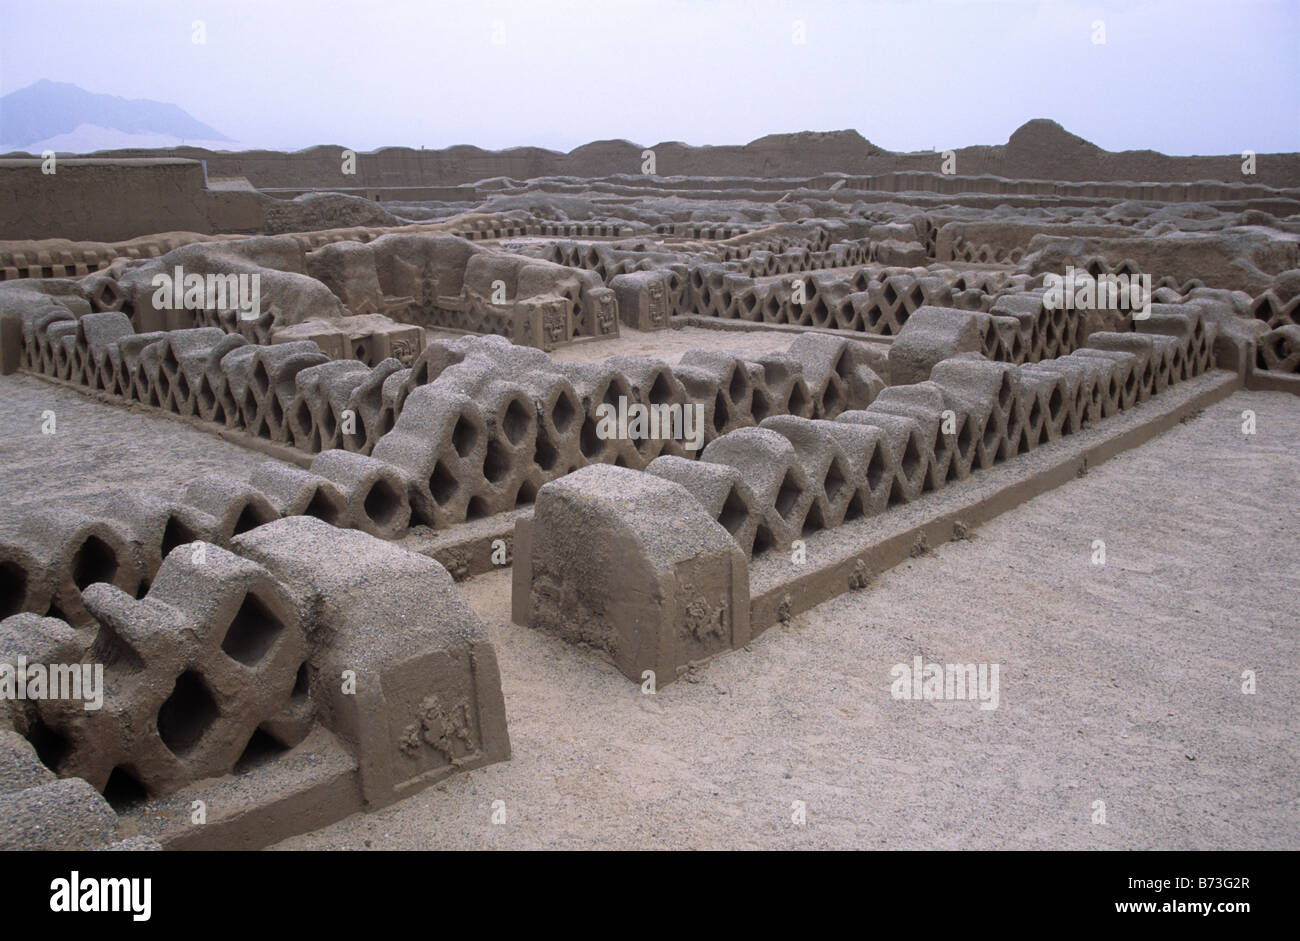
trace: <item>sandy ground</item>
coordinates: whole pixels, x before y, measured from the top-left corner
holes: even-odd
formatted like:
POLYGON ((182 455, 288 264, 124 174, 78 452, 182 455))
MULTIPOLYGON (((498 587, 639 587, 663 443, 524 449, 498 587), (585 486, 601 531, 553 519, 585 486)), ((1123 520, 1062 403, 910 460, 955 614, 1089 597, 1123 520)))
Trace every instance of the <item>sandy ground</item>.
MULTIPOLYGON (((677 363, 685 352, 695 349, 732 350, 752 355, 786 351, 798 335, 786 332, 753 330, 719 330, 696 327, 678 327, 668 330, 643 332, 620 325, 620 335, 615 338, 585 341, 561 347, 548 354, 555 360, 565 362, 598 362, 615 355, 640 355, 658 359, 671 364, 677 363)), ((448 333, 447 338, 453 338, 457 335, 448 333)))
POLYGON ((869 590, 840 597, 763 634, 749 648, 713 659, 692 676, 649 697, 595 655, 509 623, 509 573, 496 573, 462 584, 498 649, 513 748, 513 760, 455 777, 387 809, 288 840, 281 848, 1269 848, 1300 849, 1300 708, 1300 512, 1300 398, 1243 391, 1162 436, 991 522, 972 536, 881 575, 869 590), (971 702, 908 702, 890 697, 891 667, 920 655, 928 662, 1000 664, 999 707, 983 711, 971 702), (1255 436, 1240 433, 1244 408, 1258 416, 1255 436), (1094 538, 1106 543, 1106 564, 1092 565, 1094 538), (1257 692, 1242 693, 1244 670, 1256 671, 1257 692), (490 822, 496 801, 504 801, 505 823, 490 822), (807 822, 795 824, 796 802, 802 802, 807 822))
POLYGON ((193 478, 218 471, 246 479, 254 467, 270 458, 179 422, 93 400, 73 390, 28 375, 0 376, 0 512, 58 501, 58 505, 90 511, 103 507, 105 491, 127 489, 169 496, 179 493, 193 478), (54 413, 53 435, 43 433, 46 411, 54 413))

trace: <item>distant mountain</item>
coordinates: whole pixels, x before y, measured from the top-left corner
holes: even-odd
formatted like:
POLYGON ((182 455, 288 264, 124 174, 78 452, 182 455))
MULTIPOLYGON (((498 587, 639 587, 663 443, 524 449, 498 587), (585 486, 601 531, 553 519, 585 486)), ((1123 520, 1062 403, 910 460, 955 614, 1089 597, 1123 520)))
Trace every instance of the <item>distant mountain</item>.
POLYGON ((19 149, 38 152, 44 150, 87 152, 105 147, 132 146, 128 141, 151 140, 150 146, 169 146, 173 143, 226 142, 232 141, 219 131, 195 119, 177 105, 144 99, 131 99, 89 92, 73 84, 41 80, 34 84, 0 97, 0 152, 19 149))

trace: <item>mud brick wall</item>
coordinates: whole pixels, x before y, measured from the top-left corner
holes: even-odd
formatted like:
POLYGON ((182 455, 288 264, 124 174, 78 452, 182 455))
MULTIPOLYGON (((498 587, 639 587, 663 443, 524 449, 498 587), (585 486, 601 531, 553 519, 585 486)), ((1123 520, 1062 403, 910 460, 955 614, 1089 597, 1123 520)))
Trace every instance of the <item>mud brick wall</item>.
POLYGON ((1284 374, 1300 374, 1300 271, 1286 272, 1274 279, 1267 289, 1254 298, 1250 306, 1250 315, 1269 329, 1258 337, 1256 368, 1284 374))
MULTIPOLYGON (((1019 127, 1004 145, 963 147, 955 152, 964 177, 946 176, 936 172, 940 155, 895 153, 879 148, 854 131, 770 135, 744 145, 697 147, 676 142, 653 143, 660 174, 755 179, 808 178, 827 171, 843 171, 858 186, 891 191, 924 190, 947 193, 980 192, 1064 194, 1074 190, 1131 199, 1214 199, 1247 185, 1216 180, 1239 180, 1240 156, 1175 157, 1148 151, 1112 153, 1087 144, 1050 120, 1033 120, 1019 127), (1181 181, 1174 183, 1132 183, 1136 181, 1181 181)), ((542 176, 595 177, 638 172, 646 145, 621 140, 589 143, 566 154, 528 146, 493 152, 476 147, 418 150, 394 147, 357 155, 355 186, 445 186, 503 177, 523 180, 542 176)), ((246 178, 256 187, 330 186, 337 183, 342 147, 320 146, 290 154, 262 151, 224 152, 184 147, 173 153, 207 161, 213 176, 246 178)), ((1300 186, 1300 171, 1292 154, 1259 154, 1258 188, 1300 186)), ((155 151, 118 151, 122 155, 155 156, 155 151)))
MULTIPOLYGON (((634 442, 604 440, 596 433, 602 404, 697 405, 702 409, 705 441, 779 413, 824 418, 868 404, 885 384, 874 370, 880 354, 840 338, 812 335, 798 338, 788 353, 752 358, 705 350, 688 352, 675 368, 643 357, 615 357, 602 364, 559 364, 543 353, 494 337, 432 342, 409 368, 390 358, 371 368, 355 361, 331 360, 310 340, 262 345, 214 327, 138 334, 121 311, 93 311, 85 297, 27 292, 11 297, 10 334, 21 326, 20 368, 83 388, 170 412, 204 426, 231 429, 318 456, 312 472, 331 479, 348 509, 332 515, 336 522, 392 537, 402 535, 410 522, 440 528, 530 503, 541 484, 589 463, 617 463, 640 468, 663 452, 685 454, 679 441, 660 439, 634 442), (353 474, 358 459, 370 457, 365 474, 353 474)), ((221 524, 200 529, 225 534, 249 513, 264 522, 271 517, 264 500, 251 510, 241 502, 242 482, 199 508, 221 524)), ((314 506, 323 514, 338 501, 284 498, 282 507, 314 506)))
POLYGON ((535 515, 517 524, 514 599, 515 620, 604 650, 624 674, 639 684, 653 670, 658 684, 670 682, 694 660, 749 643, 748 569, 737 562, 771 551, 786 552, 813 533, 877 515, 1104 420, 1214 367, 1215 327, 1195 309, 1156 315, 1137 324, 1140 332, 1092 334, 1086 347, 1047 362, 1017 365, 989 361, 976 352, 940 360, 925 381, 885 388, 866 409, 844 411, 831 420, 782 415, 715 437, 695 462, 670 455, 655 458, 641 474, 629 468, 589 467, 540 488, 535 515))
MULTIPOLYGON (((81 830, 65 824, 40 844, 50 848, 108 842, 115 827, 104 799, 136 801, 162 799, 201 781, 228 775, 254 754, 260 762, 288 752, 317 727, 324 727, 357 761, 355 799, 328 810, 335 816, 384 805, 442 777, 510 757, 496 655, 480 622, 439 564, 356 531, 341 530, 312 517, 296 517, 253 528, 221 546, 193 541, 171 548, 144 592, 102 568, 81 588, 78 625, 25 612, 0 620, 0 659, 7 663, 94 664, 104 669, 103 708, 88 711, 80 699, 5 700, 0 717, 0 780, 55 790, 78 808, 73 820, 91 819, 81 830)), ((60 526, 76 520, 48 520, 44 531, 48 546, 77 539, 60 526)), ((0 847, 32 845, 31 835, 0 823, 0 847)), ((12 802, 5 789, 0 787, 0 807, 12 802)))
POLYGON ((53 175, 42 173, 42 160, 0 159, 0 204, 6 208, 0 216, 0 239, 62 238, 113 241, 154 233, 180 231, 210 233, 203 166, 199 161, 180 159, 97 160, 89 158, 58 158, 53 175))

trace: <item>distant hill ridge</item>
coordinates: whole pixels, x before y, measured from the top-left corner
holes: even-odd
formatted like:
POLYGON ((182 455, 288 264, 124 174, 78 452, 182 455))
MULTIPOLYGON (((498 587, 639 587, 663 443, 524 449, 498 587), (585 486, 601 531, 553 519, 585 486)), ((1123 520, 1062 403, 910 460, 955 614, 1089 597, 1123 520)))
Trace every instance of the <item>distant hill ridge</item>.
POLYGON ((67 134, 87 125, 133 135, 163 135, 181 140, 226 141, 232 140, 214 128, 195 119, 177 105, 146 99, 130 99, 87 91, 74 84, 43 80, 0 97, 0 141, 10 146, 23 147, 67 134))

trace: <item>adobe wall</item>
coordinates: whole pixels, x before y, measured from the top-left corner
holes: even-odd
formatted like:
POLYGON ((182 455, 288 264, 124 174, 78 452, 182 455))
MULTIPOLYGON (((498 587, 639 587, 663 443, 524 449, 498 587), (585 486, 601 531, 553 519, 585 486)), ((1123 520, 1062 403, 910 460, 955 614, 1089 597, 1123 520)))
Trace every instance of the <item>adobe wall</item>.
MULTIPOLYGON (((527 179, 545 176, 601 177, 616 174, 640 174, 644 148, 654 149, 658 174, 668 176, 809 177, 825 172, 877 175, 898 172, 935 172, 940 168, 941 152, 901 153, 881 149, 853 130, 773 135, 743 145, 698 147, 672 141, 645 146, 624 140, 595 141, 564 153, 529 146, 490 152, 470 145, 420 151, 397 146, 356 155, 355 174, 343 175, 343 146, 320 146, 290 154, 270 151, 217 152, 196 148, 177 148, 167 154, 207 160, 210 176, 245 177, 257 188, 451 186, 499 177, 527 179)), ((1019 180, 1195 182, 1203 180, 1259 184, 1280 188, 1300 186, 1300 157, 1294 154, 1258 154, 1255 175, 1243 176, 1241 154, 1185 157, 1146 151, 1108 152, 1048 121, 1036 120, 1017 129, 1006 144, 955 149, 957 173, 963 176, 986 174, 1019 180)), ((126 150, 112 152, 114 156, 154 156, 158 151, 126 150)))
POLYGON ((58 237, 79 240, 116 241, 159 232, 186 231, 206 234, 211 232, 203 167, 198 161, 185 159, 126 159, 58 158, 53 175, 43 173, 41 159, 0 159, 0 239, 36 239, 58 237))

